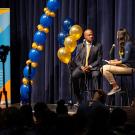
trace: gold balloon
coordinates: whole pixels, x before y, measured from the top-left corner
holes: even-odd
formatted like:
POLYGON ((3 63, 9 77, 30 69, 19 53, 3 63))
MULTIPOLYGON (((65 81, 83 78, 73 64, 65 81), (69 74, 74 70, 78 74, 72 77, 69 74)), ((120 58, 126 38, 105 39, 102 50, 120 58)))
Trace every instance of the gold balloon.
POLYGON ((32 44, 32 48, 35 49, 37 48, 37 45, 34 41, 32 44))
POLYGON ((48 34, 49 30, 48 28, 44 28, 43 30, 46 34, 47 32, 48 34))
POLYGON ((27 85, 29 82, 30 81, 26 78, 23 78, 22 81, 24 85, 27 85))
POLYGON ((42 45, 38 45, 40 46, 37 46, 37 50, 39 51, 43 51, 44 47, 42 45))
POLYGON ((75 39, 77 40, 81 37, 83 32, 82 28, 78 25, 74 25, 70 28, 69 35, 74 36, 75 39))
POLYGON ((58 55, 59 60, 66 64, 68 64, 71 58, 71 53, 67 52, 65 48, 63 46, 61 49, 60 47, 57 53, 57 57, 58 55))
POLYGON ((73 36, 69 36, 65 38, 64 43, 66 50, 67 51, 71 53, 74 51, 77 45, 77 42, 73 36))
POLYGON ((38 25, 37 27, 39 31, 43 31, 44 27, 42 25, 38 25))
POLYGON ((35 68, 38 66, 38 63, 34 62, 32 62, 31 65, 34 69, 35 68))
POLYGON ((53 17, 55 17, 55 13, 54 12, 50 12, 50 16, 53 17))
MULTIPOLYGON (((24 85, 28 85, 29 84, 29 80, 28 79, 24 77, 22 80, 22 82, 24 85)), ((33 80, 30 80, 30 83, 33 84, 33 80)))
POLYGON ((48 8, 44 8, 44 12, 48 11, 48 8))
POLYGON ((48 28, 44 28, 42 25, 38 25, 37 27, 39 31, 44 31, 42 32, 48 33, 49 31, 49 29, 48 28))
POLYGON ((50 16, 50 11, 48 10, 44 13, 48 16, 50 16))
POLYGON ((26 63, 28 66, 32 61, 31 60, 27 60, 26 63))

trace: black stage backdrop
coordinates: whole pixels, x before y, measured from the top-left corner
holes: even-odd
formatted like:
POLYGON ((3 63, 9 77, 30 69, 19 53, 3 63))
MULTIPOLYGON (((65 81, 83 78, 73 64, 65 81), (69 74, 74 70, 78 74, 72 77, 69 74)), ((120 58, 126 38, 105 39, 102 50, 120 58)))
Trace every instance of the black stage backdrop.
MULTIPOLYGON (((67 64, 61 63, 57 57, 57 52, 60 47, 57 41, 57 36, 60 31, 62 31, 62 24, 64 20, 68 17, 72 18, 76 24, 79 24, 83 29, 89 28, 93 28, 97 41, 101 42, 103 46, 103 58, 108 60, 109 56, 109 51, 116 38, 116 32, 118 28, 123 27, 127 28, 133 37, 135 37, 135 0, 60 0, 61 5, 56 14, 53 24, 50 28, 50 31, 47 35, 47 39, 45 45, 45 49, 39 62, 39 66, 37 69, 36 75, 33 77, 34 83, 32 89, 32 102, 45 101, 48 103, 55 103, 59 99, 64 98, 62 99, 68 100, 70 96, 69 72, 67 64)), ((46 0, 0 0, 0 7, 9 7, 11 10, 11 61, 12 97, 12 103, 19 102, 20 96, 20 88, 21 82, 23 75, 23 69, 26 64, 25 63, 28 58, 28 54, 31 48, 31 45, 33 41, 33 35, 37 29, 36 27, 39 23, 40 16, 43 14, 43 8, 46 7, 46 0)), ((104 91, 110 90, 105 80, 103 84, 104 91)))

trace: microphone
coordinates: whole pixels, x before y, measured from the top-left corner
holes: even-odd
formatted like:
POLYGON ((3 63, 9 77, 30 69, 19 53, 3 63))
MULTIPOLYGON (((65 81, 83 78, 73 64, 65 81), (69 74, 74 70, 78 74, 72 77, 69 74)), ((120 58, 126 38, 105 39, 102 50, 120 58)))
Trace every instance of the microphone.
POLYGON ((116 48, 115 44, 113 44, 110 50, 109 55, 111 60, 114 60, 115 58, 115 46, 116 48))

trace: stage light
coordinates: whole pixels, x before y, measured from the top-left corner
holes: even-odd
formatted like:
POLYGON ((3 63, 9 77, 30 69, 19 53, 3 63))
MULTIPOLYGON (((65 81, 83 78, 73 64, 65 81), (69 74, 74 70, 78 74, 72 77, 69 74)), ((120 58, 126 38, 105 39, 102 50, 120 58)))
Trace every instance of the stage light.
POLYGON ((0 58, 2 62, 5 62, 6 60, 6 58, 10 49, 9 46, 1 45, 0 46, 0 58))
POLYGON ((8 53, 10 49, 9 46, 1 45, 0 46, 0 59, 2 63, 3 67, 2 65, 3 69, 3 91, 0 92, 0 100, 1 102, 2 92, 4 94, 5 98, 6 108, 8 108, 7 94, 7 92, 5 88, 5 63, 8 53))

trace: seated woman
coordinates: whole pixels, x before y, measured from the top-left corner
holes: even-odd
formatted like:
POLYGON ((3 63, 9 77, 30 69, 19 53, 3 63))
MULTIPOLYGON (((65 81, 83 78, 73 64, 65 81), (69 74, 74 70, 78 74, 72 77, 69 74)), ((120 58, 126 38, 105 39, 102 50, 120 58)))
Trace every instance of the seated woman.
POLYGON ((108 61, 108 64, 104 65, 102 70, 103 75, 108 81, 111 86, 112 84, 112 90, 106 95, 111 95, 115 93, 120 91, 121 89, 118 85, 114 78, 113 74, 129 74, 133 72, 133 68, 135 67, 135 44, 134 46, 133 42, 130 37, 126 29, 124 28, 117 30, 117 38, 119 50, 119 54, 120 58, 118 61, 117 59, 108 61))

